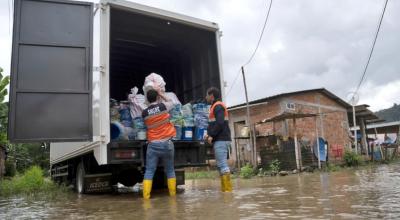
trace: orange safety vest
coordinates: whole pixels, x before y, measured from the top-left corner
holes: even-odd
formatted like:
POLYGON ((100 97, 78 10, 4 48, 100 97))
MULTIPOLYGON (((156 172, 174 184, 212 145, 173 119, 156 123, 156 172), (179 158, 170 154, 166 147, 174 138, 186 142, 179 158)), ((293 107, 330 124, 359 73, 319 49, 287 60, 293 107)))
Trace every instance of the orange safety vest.
POLYGON ((229 121, 229 117, 227 109, 224 103, 220 101, 215 102, 212 106, 211 105, 209 116, 209 122, 215 122, 216 120, 214 112, 214 110, 217 105, 221 105, 224 109, 224 119, 225 121, 229 121))
POLYGON ((143 115, 144 121, 147 128, 147 137, 148 141, 163 140, 170 138, 176 137, 176 131, 174 125, 170 121, 170 116, 165 105, 162 103, 159 104, 150 106, 150 107, 144 110, 143 115))

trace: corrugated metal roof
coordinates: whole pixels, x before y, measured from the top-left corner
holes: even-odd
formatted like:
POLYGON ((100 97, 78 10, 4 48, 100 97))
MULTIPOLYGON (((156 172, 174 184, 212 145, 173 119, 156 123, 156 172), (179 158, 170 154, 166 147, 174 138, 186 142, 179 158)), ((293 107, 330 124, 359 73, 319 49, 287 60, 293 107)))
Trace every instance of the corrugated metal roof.
MULTIPOLYGON (((351 108, 351 105, 337 96, 335 95, 331 92, 324 88, 317 88, 319 89, 314 89, 298 91, 286 93, 284 93, 268 97, 256 100, 249 102, 250 105, 266 102, 276 99, 289 96, 305 93, 318 92, 319 92, 327 96, 335 101, 347 109, 347 108, 351 108)), ((244 107, 246 106, 246 102, 241 104, 229 107, 227 108, 229 109, 233 109, 237 108, 244 107)))
POLYGON ((283 120, 288 119, 296 119, 312 117, 316 117, 317 115, 318 114, 302 113, 297 113, 285 112, 281 114, 267 119, 261 120, 263 121, 258 122, 258 124, 270 122, 274 122, 283 120))

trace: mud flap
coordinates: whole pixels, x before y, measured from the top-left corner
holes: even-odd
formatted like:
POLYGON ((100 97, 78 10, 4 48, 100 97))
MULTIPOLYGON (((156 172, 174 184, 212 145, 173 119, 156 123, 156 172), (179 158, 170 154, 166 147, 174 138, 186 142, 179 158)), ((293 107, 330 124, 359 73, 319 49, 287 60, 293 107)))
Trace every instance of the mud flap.
POLYGON ((105 173, 101 174, 93 174, 85 175, 85 192, 88 193, 102 193, 111 192, 113 188, 112 187, 111 181, 112 175, 111 173, 105 173))

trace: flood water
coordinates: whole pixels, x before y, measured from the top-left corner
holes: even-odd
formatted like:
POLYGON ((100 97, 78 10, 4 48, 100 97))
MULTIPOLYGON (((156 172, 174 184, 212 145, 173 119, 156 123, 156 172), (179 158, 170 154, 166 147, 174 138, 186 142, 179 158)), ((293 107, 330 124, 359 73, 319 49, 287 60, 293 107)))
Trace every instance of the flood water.
POLYGON ((22 198, 0 199, 0 219, 119 219, 262 219, 383 219, 400 219, 400 164, 391 164, 365 168, 354 171, 348 170, 331 173, 320 173, 293 175, 282 177, 276 177, 256 178, 248 180, 239 179, 233 180, 234 186, 234 193, 220 193, 220 180, 187 180, 186 185, 181 187, 175 199, 169 197, 167 191, 157 191, 152 194, 152 199, 145 203, 140 193, 132 193, 101 195, 81 195, 72 194, 66 198, 61 198, 54 201, 34 201, 22 198))

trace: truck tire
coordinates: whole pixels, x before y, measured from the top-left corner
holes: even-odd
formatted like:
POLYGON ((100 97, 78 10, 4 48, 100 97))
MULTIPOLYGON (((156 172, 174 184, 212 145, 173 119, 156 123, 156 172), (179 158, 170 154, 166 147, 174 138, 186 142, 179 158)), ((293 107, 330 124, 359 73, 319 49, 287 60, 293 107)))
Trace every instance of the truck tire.
POLYGON ((80 194, 84 194, 85 192, 85 175, 85 171, 84 167, 83 162, 80 162, 77 167, 76 174, 76 182, 75 187, 76 191, 80 194))

